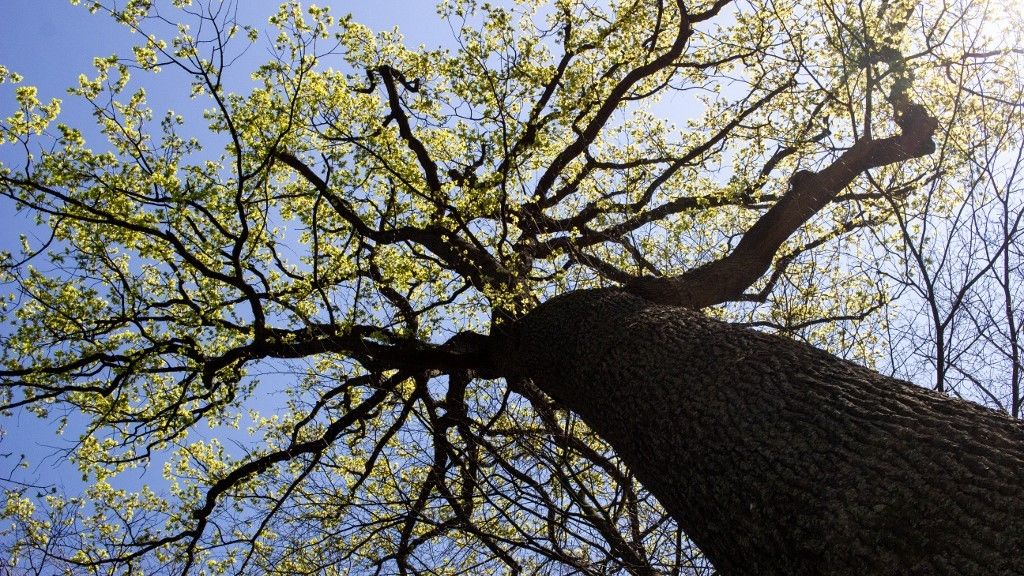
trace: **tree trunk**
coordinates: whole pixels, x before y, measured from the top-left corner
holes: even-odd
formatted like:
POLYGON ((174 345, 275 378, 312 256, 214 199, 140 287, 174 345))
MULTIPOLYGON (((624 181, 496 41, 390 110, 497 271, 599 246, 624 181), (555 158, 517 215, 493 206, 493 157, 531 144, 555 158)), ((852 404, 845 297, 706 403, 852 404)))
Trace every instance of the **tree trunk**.
POLYGON ((511 328, 497 360, 507 375, 528 377, 564 407, 577 413, 604 438, 725 575, 841 575, 1024 574, 1024 427, 1004 415, 892 379, 797 342, 720 323, 683 308, 655 304, 620 290, 570 292, 541 306, 511 328))

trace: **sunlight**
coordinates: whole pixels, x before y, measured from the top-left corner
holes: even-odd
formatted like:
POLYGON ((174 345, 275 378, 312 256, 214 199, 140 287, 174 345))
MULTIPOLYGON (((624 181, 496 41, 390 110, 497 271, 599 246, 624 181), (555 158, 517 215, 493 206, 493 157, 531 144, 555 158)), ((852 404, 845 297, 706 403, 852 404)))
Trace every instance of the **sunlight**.
POLYGON ((981 25, 981 34, 986 43, 1001 49, 1012 49, 1024 46, 1022 39, 1024 32, 1024 5, 1018 0, 993 0, 985 6, 983 18, 981 25))

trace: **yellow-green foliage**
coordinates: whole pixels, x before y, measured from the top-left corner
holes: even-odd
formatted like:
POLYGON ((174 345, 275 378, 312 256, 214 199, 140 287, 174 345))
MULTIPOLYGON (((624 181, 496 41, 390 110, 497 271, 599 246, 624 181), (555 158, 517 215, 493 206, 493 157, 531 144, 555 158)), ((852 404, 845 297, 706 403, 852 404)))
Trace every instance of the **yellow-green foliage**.
POLYGON ((430 347, 465 329, 484 332, 565 290, 612 284, 622 275, 676 274, 726 254, 745 230, 788 189, 794 171, 819 169, 860 138, 892 136, 895 102, 911 98, 939 117, 942 156, 872 171, 788 240, 777 256, 785 271, 752 287, 763 299, 708 311, 721 318, 769 325, 869 364, 879 357, 890 286, 878 272, 887 259, 872 242, 893 237, 893 209, 952 211, 962 199, 965 166, 979 135, 1020 119, 1020 107, 969 97, 968 88, 1020 103, 1020 84, 1007 70, 1021 72, 1019 51, 995 51, 981 67, 965 60, 984 7, 973 1, 750 0, 727 5, 716 18, 698 22, 680 56, 629 84, 605 122, 601 109, 632 74, 670 50, 681 20, 712 8, 712 2, 688 2, 685 17, 669 1, 441 1, 438 26, 452 28, 455 38, 447 47, 409 47, 397 30, 376 32, 323 6, 284 2, 263 31, 178 0, 158 12, 173 27, 162 35, 152 1, 84 3, 140 33, 129 55, 99 57, 68 94, 92 108, 95 127, 62 124, 60 98, 45 102, 19 75, 0 65, 0 84, 12 84, 15 101, 3 103, 0 139, 26 161, 0 165, 5 209, 28 213, 47 234, 26 236, 20 254, 5 254, 0 404, 62 420, 74 445, 69 457, 89 487, 76 497, 7 489, 0 536, 15 544, 10 562, 17 573, 35 550, 48 549, 70 567, 115 574, 187 562, 203 573, 370 573, 379 565, 440 574, 509 572, 513 557, 525 573, 553 571, 545 552, 566 565, 607 571, 608 526, 648 545, 649 556, 667 571, 676 566, 674 526, 592 433, 540 397, 487 380, 469 383, 464 423, 445 425, 447 380, 436 373, 409 374, 365 361, 364 350, 330 341, 358 333, 363 343, 430 347), (373 408, 318 450, 296 452, 241 478, 221 493, 200 535, 192 535, 209 490, 245 464, 324 438, 333 424, 371 400, 373 408), (151 109, 146 87, 157 75, 181 80, 177 97, 203 114, 151 109), (247 43, 272 55, 236 87, 222 66, 247 43), (537 190, 545 174, 596 122, 604 125, 537 190), (391 108, 384 70, 394 71, 400 114, 391 108), (163 478, 138 487, 141 467, 162 469, 163 478), (289 349, 322 335, 323 348, 289 349), (436 236, 431 244, 409 230, 436 236))

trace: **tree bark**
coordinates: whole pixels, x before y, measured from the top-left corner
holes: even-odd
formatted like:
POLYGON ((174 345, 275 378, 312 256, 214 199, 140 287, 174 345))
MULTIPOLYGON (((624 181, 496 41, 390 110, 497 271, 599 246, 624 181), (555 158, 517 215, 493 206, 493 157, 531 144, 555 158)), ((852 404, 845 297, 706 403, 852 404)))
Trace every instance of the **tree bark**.
POLYGON ((528 377, 562 406, 577 413, 604 438, 725 575, 853 575, 1024 574, 1024 427, 1002 414, 889 378, 801 343, 716 322, 685 308, 657 304, 620 290, 579 291, 552 299, 512 326, 496 353, 501 371, 511 377, 528 377))

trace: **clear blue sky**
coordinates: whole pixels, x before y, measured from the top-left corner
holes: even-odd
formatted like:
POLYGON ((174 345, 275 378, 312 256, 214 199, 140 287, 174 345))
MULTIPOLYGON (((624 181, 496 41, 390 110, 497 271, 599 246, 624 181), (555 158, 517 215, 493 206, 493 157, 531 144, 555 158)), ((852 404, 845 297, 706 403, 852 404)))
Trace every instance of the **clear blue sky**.
MULTIPOLYGON (((65 87, 74 83, 79 73, 90 73, 92 57, 126 50, 134 38, 131 34, 102 15, 89 15, 84 6, 71 6, 69 0, 0 0, 0 61, 9 68, 25 74, 27 82, 39 86, 41 95, 62 95, 65 87)), ((336 17, 351 12, 357 20, 375 29, 388 29, 398 25, 411 44, 439 44, 450 38, 449 28, 436 17, 434 0, 321 0, 313 3, 330 6, 336 17)), ((279 5, 278 0, 239 0, 240 21, 256 26, 264 23, 279 5)))
MULTIPOLYGON (((67 87, 77 84, 78 74, 93 75, 92 58, 116 53, 130 56, 130 48, 139 38, 101 14, 90 15, 84 6, 72 6, 68 0, 0 0, 0 64, 23 75, 25 84, 38 86, 41 101, 56 97, 64 100, 61 121, 75 126, 91 126, 93 121, 86 106, 77 103, 66 95, 67 87)), ((55 439, 52 425, 26 414, 10 419, 0 418, 0 428, 8 434, 0 443, 0 454, 12 451, 13 457, 0 458, 0 478, 6 477, 21 453, 26 454, 33 465, 27 479, 62 485, 71 492, 80 484, 74 469, 52 456, 55 446, 64 446, 76 436, 72 430, 63 440, 55 439)), ((336 16, 352 13, 356 20, 378 30, 399 26, 409 44, 435 46, 451 40, 451 30, 436 15, 434 0, 318 0, 317 5, 329 5, 336 16)), ((181 88, 181 76, 168 71, 146 78, 147 91, 157 119, 168 106, 178 110, 188 105, 187 83, 181 88)), ((21 233, 33 235, 28 219, 14 214, 10 202, 0 202, 0 248, 14 251, 21 233)), ((279 0, 239 0, 239 22, 259 27, 265 25, 268 17, 276 11, 279 0)), ((251 67, 265 60, 268 55, 264 44, 258 41, 235 70, 245 76, 251 67)), ((0 87, 0 115, 5 117, 14 111, 13 90, 9 84, 0 87)), ((19 150, 0 146, 0 163, 19 162, 19 150)))

